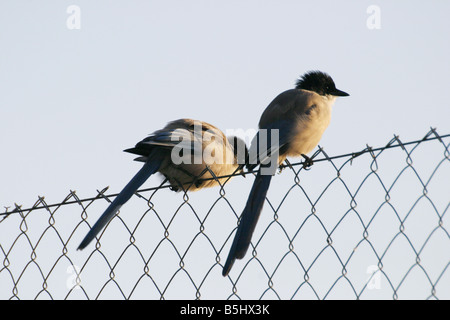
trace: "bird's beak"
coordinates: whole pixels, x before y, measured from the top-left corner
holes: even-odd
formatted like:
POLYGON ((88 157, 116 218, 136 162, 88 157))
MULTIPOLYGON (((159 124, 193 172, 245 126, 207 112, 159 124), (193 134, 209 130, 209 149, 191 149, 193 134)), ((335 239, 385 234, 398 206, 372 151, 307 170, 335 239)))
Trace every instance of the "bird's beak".
POLYGON ((331 91, 331 95, 336 96, 349 96, 349 94, 343 91, 336 89, 332 92, 331 91))

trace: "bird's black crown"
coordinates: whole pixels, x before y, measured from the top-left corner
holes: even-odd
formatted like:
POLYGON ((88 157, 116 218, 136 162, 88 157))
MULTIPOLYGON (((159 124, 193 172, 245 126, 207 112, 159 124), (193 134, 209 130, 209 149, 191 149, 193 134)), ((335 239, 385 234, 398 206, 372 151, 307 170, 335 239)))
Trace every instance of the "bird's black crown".
POLYGON ((313 91, 321 95, 333 94, 337 90, 334 82, 332 78, 327 74, 323 72, 319 71, 309 71, 299 78, 296 82, 296 89, 302 89, 306 90, 313 91))

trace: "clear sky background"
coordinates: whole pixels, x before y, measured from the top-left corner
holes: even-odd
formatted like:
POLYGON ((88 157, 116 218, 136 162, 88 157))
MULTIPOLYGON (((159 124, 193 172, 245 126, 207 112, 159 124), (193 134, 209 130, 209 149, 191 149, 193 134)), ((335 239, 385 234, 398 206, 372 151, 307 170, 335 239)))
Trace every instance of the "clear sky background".
MULTIPOLYGON (((450 65, 450 2, 446 1, 292 1, 100 1, 29 1, 17 0, 0 2, 0 211, 17 203, 28 209, 42 195, 48 204, 60 202, 73 189, 80 198, 96 196, 96 190, 110 185, 110 193, 118 192, 139 168, 132 156, 121 152, 171 120, 186 117, 210 122, 223 130, 256 128, 261 112, 277 94, 293 87, 296 79, 306 71, 316 69, 330 73, 339 89, 349 92, 350 97, 337 99, 331 123, 320 143, 330 156, 362 150, 367 145, 382 146, 396 134, 404 141, 420 139, 433 126, 442 134, 449 133, 450 106, 448 101, 450 65), (80 29, 67 28, 67 9, 71 4, 80 7, 80 29), (366 12, 371 4, 379 7, 379 29, 370 29, 367 24, 373 12, 366 12)), ((241 179, 229 184, 242 196, 235 208, 239 212, 252 182, 241 179)), ((144 186, 155 186, 161 179, 152 177, 144 186)), ((94 217, 104 209, 99 205, 94 217)))

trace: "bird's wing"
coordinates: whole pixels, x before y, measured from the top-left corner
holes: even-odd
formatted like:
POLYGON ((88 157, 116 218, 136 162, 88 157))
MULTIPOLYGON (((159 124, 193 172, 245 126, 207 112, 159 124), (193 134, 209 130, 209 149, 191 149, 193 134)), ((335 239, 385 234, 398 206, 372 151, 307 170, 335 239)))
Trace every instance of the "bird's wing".
POLYGON ((285 120, 292 120, 293 116, 304 114, 310 106, 314 104, 318 96, 316 93, 307 90, 295 89, 291 89, 281 93, 270 103, 261 116, 259 124, 259 128, 268 128, 275 122, 285 120))
POLYGON ((249 163, 248 168, 251 169, 261 162, 265 161, 276 153, 281 156, 279 160, 284 160, 284 152, 288 149, 291 137, 295 131, 293 127, 298 123, 292 119, 296 117, 304 116, 309 108, 317 102, 316 100, 318 95, 310 91, 298 89, 292 89, 283 92, 276 97, 268 106, 264 111, 259 122, 259 130, 252 142, 249 151, 249 163), (278 129, 278 141, 272 141, 271 136, 271 130, 278 129))
POLYGON ((261 128, 253 139, 249 151, 248 168, 252 169, 261 163, 265 163, 267 161, 273 156, 278 156, 283 154, 285 149, 288 144, 291 133, 290 127, 296 124, 291 121, 281 119, 266 125, 265 128, 261 128))
POLYGON ((181 128, 176 128, 178 129, 161 130, 154 133, 136 144, 135 147, 124 150, 126 152, 127 152, 143 156, 148 156, 155 147, 170 149, 176 146, 183 149, 192 149, 194 146, 194 142, 201 143, 201 136, 194 134, 192 131, 181 128))

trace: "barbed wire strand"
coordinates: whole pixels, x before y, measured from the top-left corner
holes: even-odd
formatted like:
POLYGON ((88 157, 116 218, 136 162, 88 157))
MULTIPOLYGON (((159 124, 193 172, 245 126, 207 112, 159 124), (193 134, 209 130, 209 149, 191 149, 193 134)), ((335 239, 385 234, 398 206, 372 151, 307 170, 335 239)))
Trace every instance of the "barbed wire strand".
MULTIPOLYGON (((438 140, 443 144, 443 139, 448 138, 450 134, 442 135, 438 135, 435 128, 433 128, 421 139, 402 143, 397 135, 384 146, 375 148, 368 146, 361 151, 332 156, 331 157, 324 154, 324 158, 316 159, 315 158, 318 154, 323 153, 321 147, 316 151, 311 158, 316 162, 328 161, 337 159, 350 157, 349 161, 351 162, 356 158, 364 154, 369 153, 373 154, 374 152, 381 151, 388 149, 401 147, 404 151, 405 146, 419 143, 427 141, 438 140), (433 138, 429 136, 434 135, 433 138)), ((3 219, 8 216, 15 213, 57 207, 64 205, 68 205, 85 202, 94 201, 100 198, 107 198, 116 197, 119 193, 105 195, 104 193, 110 188, 106 187, 100 191, 97 190, 98 196, 70 201, 63 201, 62 203, 50 204, 40 207, 41 201, 37 201, 31 208, 23 209, 22 210, 21 205, 15 204, 15 208, 11 211, 8 211, 9 207, 5 207, 5 212, 0 213, 0 216, 4 216, 3 219)), ((245 172, 226 175, 202 179, 207 180, 229 178, 227 179, 240 175, 246 175, 255 173, 255 170, 251 170, 245 172)), ((148 192, 166 188, 170 188, 170 185, 159 185, 161 186, 140 189, 136 193, 148 192)), ((307 162, 304 161, 293 163, 288 165, 284 164, 280 166, 281 170, 290 166, 304 166, 307 162)), ((447 144, 446 148, 447 158, 449 151, 449 147, 447 144)), ((220 183, 220 180, 216 180, 220 183)))

